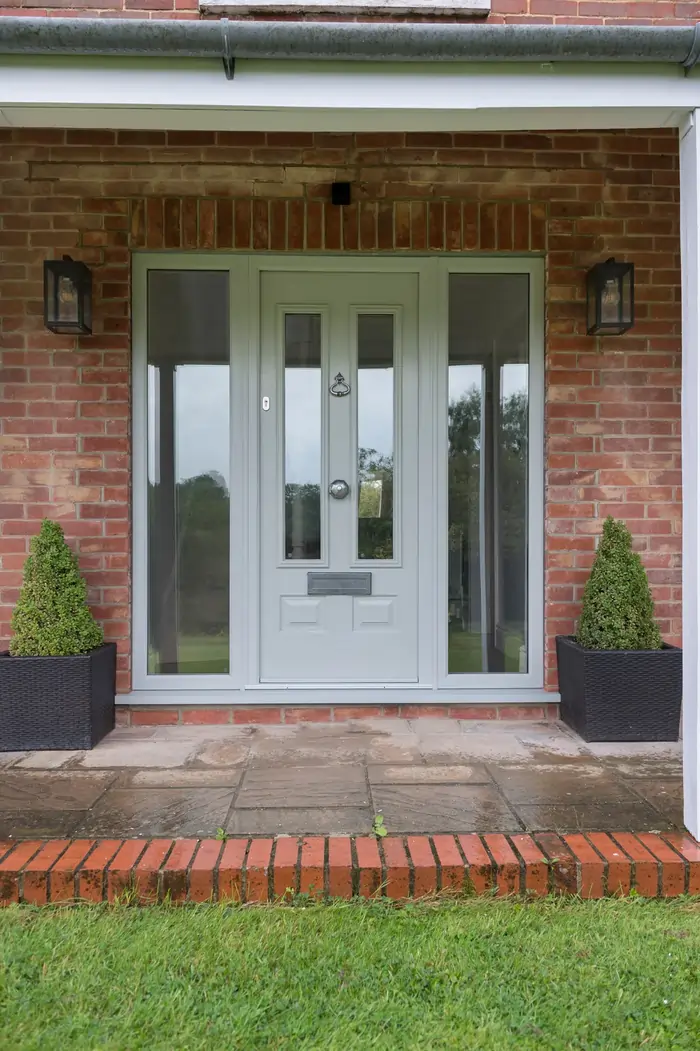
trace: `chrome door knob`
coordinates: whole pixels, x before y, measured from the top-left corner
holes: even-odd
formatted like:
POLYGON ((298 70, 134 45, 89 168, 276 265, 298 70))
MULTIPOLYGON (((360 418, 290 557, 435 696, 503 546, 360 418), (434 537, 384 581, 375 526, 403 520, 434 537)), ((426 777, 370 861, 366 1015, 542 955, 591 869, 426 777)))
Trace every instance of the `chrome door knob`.
POLYGON ((329 493, 332 498, 339 500, 344 499, 349 494, 350 490, 348 483, 345 480, 337 479, 330 483, 329 488, 329 493))

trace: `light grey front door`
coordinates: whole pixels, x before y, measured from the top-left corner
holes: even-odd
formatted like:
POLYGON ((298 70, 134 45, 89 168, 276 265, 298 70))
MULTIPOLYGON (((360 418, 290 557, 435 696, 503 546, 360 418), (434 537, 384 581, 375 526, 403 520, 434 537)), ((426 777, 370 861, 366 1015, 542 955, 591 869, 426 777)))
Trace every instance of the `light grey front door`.
POLYGON ((267 272, 261 278, 261 454, 260 458, 261 584, 261 681, 298 683, 396 683, 417 681, 418 423, 417 354, 418 278, 415 274, 267 272))

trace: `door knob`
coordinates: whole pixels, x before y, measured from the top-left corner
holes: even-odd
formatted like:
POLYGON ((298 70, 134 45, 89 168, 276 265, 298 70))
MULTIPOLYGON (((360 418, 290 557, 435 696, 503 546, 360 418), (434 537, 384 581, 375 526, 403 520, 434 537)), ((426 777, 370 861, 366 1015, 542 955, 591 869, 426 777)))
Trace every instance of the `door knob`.
POLYGON ((345 480, 337 479, 330 483, 329 488, 329 493, 332 498, 339 500, 344 499, 349 494, 350 488, 348 484, 345 480))

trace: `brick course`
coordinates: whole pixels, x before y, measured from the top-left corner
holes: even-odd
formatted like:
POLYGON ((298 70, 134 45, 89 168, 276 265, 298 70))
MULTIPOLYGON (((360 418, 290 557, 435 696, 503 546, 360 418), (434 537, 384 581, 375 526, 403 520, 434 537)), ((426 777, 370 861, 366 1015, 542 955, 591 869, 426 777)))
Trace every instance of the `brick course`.
MULTIPOLYGON (((44 514, 60 519, 80 557, 95 611, 119 649, 119 689, 130 688, 130 347, 129 336, 130 254, 133 249, 326 250, 537 252, 546 256, 546 593, 547 685, 556 686, 554 635, 572 630, 602 517, 611 512, 627 521, 649 572, 663 635, 672 642, 680 640, 680 281, 677 135, 674 131, 511 133, 347 133, 169 132, 0 129, 0 269, 2 377, 0 451, 0 638, 6 638, 29 541, 44 514), (95 335, 78 339, 53 336, 42 327, 42 260, 68 251, 94 269, 95 335), (584 281, 586 268, 612 254, 636 264, 637 323, 624 337, 596 340, 585 336, 584 281), (337 178, 353 181, 356 204, 342 212, 328 205, 329 183, 337 178)), ((161 710, 156 717, 172 723, 183 718, 176 710, 161 710)), ((280 711, 261 709, 261 718, 281 720, 280 711)))
MULTIPOLYGON (((628 24, 650 25, 655 24, 687 24, 700 20, 700 4, 670 0, 492 0, 492 10, 486 21, 491 24, 603 24, 607 25, 628 24)), ((41 0, 5 0, 0 15, 78 17, 198 19, 199 0, 54 0, 48 4, 41 0)), ((482 17, 470 15, 439 18, 434 15, 416 15, 409 18, 392 16, 384 20, 399 21, 485 21, 482 17)), ((325 16, 325 20, 382 20, 371 14, 362 18, 334 14, 325 16)), ((317 16, 306 16, 311 20, 322 20, 317 16)), ((263 17, 281 19, 281 15, 263 17)), ((305 18, 301 15, 288 17, 305 18)))
POLYGON ((234 838, 223 844, 215 840, 155 840, 97 841, 87 855, 84 841, 0 843, 0 906, 21 902, 37 904, 108 900, 150 905, 165 900, 175 903, 233 900, 248 902, 281 901, 298 892, 324 897, 362 897, 417 898, 443 891, 453 894, 542 895, 557 893, 597 898, 635 892, 644 897, 668 897, 697 892, 700 881, 700 845, 685 833, 574 834, 562 837, 550 832, 533 835, 462 835, 388 837, 379 842, 367 837, 315 837, 299 840, 234 838))

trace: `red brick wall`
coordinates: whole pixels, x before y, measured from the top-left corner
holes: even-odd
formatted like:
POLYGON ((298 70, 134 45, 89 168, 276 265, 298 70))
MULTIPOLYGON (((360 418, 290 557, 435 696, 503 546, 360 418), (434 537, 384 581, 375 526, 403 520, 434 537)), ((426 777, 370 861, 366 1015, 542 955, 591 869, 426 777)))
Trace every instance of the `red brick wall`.
MULTIPOLYGON (((491 23, 594 24, 687 24, 700 20, 700 4, 667 0, 492 0, 492 12, 486 21, 491 23)), ((41 0, 6 0, 0 8, 1 15, 52 16, 76 16, 171 18, 199 18, 198 10, 199 0, 54 0, 48 4, 41 0)), ((451 18, 447 21, 475 21, 474 16, 461 19, 451 18)), ((436 21, 435 15, 423 20, 436 21)), ((410 21, 421 21, 419 17, 410 21)))
POLYGON ((571 630, 602 517, 611 512, 627 520, 650 573, 664 636, 678 641, 680 634, 680 302, 677 144, 674 132, 511 134, 348 134, 179 133, 0 130, 0 346, 4 358, 0 445, 0 638, 6 637, 29 538, 44 514, 59 518, 79 553, 97 613, 120 648, 120 688, 129 687, 129 269, 131 248, 301 250, 305 249, 546 252, 547 266, 547 404, 546 593, 548 684, 555 685, 553 634, 571 630), (94 268, 95 335, 77 340, 48 334, 42 322, 42 260, 67 251, 94 268), (626 336, 595 341, 584 334, 584 275, 588 266, 613 254, 636 263, 637 324, 626 336), (329 183, 335 178, 353 180, 358 203, 342 213, 327 206, 329 183))

